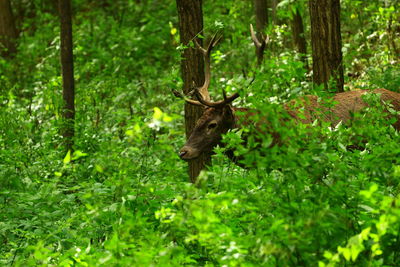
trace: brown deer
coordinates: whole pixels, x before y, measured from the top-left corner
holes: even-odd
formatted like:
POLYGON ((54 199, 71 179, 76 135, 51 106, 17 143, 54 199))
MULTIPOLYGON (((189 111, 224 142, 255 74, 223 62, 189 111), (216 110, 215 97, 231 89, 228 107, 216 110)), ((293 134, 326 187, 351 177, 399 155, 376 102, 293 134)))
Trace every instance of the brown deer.
MULTIPOLYGON (((196 88, 192 91, 198 100, 189 99, 178 92, 174 90, 175 96, 183 98, 187 103, 204 107, 204 113, 198 120, 192 132, 184 146, 180 150, 179 155, 182 160, 191 160, 195 159, 205 152, 209 154, 216 145, 221 145, 222 135, 232 129, 239 128, 244 124, 248 124, 252 116, 259 112, 245 108, 236 108, 231 106, 232 101, 239 97, 239 93, 235 93, 229 97, 223 92, 224 99, 216 102, 211 102, 208 90, 211 76, 210 67, 210 54, 213 47, 220 41, 214 36, 206 49, 202 48, 196 41, 195 44, 204 57, 205 65, 205 82, 200 88, 196 88)), ((310 124, 316 119, 324 120, 331 123, 332 126, 336 126, 341 121, 346 122, 352 118, 352 114, 368 106, 363 100, 362 95, 369 93, 379 94, 381 100, 385 102, 390 102, 394 110, 400 111, 400 94, 384 89, 377 89, 372 91, 368 90, 360 90, 338 93, 328 100, 321 101, 318 96, 308 95, 296 100, 292 100, 283 106, 287 112, 289 117, 300 123, 310 124), (335 103, 328 107, 327 103, 335 103)), ((280 143, 279 136, 272 131, 270 133, 274 139, 272 145, 280 143)), ((393 125, 398 130, 400 130, 400 117, 393 125)), ((258 123, 269 123, 262 119, 258 123)))

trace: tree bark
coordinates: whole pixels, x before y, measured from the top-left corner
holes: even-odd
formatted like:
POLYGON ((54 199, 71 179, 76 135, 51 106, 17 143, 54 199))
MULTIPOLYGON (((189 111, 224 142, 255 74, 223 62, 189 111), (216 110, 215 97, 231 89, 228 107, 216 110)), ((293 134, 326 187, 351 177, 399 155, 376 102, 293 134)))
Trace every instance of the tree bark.
POLYGON ((293 41, 294 45, 297 50, 298 53, 302 54, 301 58, 304 63, 305 68, 308 68, 308 64, 306 55, 307 53, 307 45, 305 37, 304 29, 303 20, 298 7, 296 7, 295 10, 292 15, 293 15, 292 22, 292 31, 293 41))
POLYGON ((268 7, 267 0, 254 0, 254 4, 256 20, 256 28, 258 32, 263 32, 268 24, 268 7))
MULTIPOLYGON (((203 41, 195 36, 203 31, 202 0, 176 0, 179 20, 180 38, 180 42, 186 46, 189 46, 191 42, 195 37, 201 46, 203 41)), ((184 82, 183 87, 184 94, 188 94, 192 90, 193 82, 194 82, 196 86, 201 86, 204 82, 204 64, 202 54, 194 48, 187 48, 183 51, 181 63, 181 74, 184 82)), ((202 108, 185 103, 185 119, 186 137, 189 137, 194 127, 196 122, 203 112, 202 108)), ((200 172, 210 160, 210 155, 204 154, 197 159, 189 162, 189 174, 191 182, 195 182, 200 172)))
POLYGON ((17 32, 14 19, 12 12, 10 0, 0 0, 0 52, 1 56, 8 58, 12 57, 16 52, 16 41, 18 33, 17 32))
POLYGON ((313 69, 313 82, 318 85, 323 84, 326 91, 328 88, 328 83, 331 78, 335 84, 334 83, 335 92, 343 92, 344 79, 343 74, 342 51, 340 24, 340 0, 309 0, 309 5, 311 24, 311 39, 312 47, 313 69))
MULTIPOLYGON (((254 0, 254 4, 256 20, 256 24, 257 38, 261 41, 265 39, 263 33, 265 29, 268 24, 268 5, 267 0, 254 0)), ((259 49, 256 45, 256 49, 257 63, 259 66, 262 63, 264 54, 264 49, 259 49)))
POLYGON ((277 5, 279 4, 279 0, 272 0, 271 6, 272 10, 272 19, 273 25, 278 25, 279 23, 278 17, 277 14, 277 5))
POLYGON ((75 108, 74 101, 75 96, 74 79, 73 56, 73 52, 71 11, 71 0, 59 0, 59 9, 61 25, 60 37, 61 41, 61 63, 63 82, 63 97, 65 106, 63 112, 64 121, 64 125, 62 130, 62 134, 65 140, 65 145, 68 150, 72 150, 74 131, 75 108))

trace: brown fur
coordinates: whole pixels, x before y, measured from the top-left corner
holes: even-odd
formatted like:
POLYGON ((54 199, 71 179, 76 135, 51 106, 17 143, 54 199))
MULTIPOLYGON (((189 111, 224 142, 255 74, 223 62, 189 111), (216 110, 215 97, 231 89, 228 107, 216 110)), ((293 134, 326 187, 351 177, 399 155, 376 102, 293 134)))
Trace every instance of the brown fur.
MULTIPOLYGON (((380 94, 381 100, 388 102, 392 105, 394 110, 400 111, 400 94, 384 89, 377 89, 372 91, 366 90, 361 90, 339 93, 329 99, 324 100, 316 96, 308 95, 298 99, 289 102, 284 105, 285 109, 292 118, 305 124, 310 124, 316 119, 331 122, 331 126, 335 126, 341 121, 346 122, 351 120, 353 113, 360 111, 368 106, 362 99, 362 95, 369 93, 380 94)), ((257 114, 257 111, 252 111, 245 108, 233 108, 228 105, 221 108, 207 108, 202 116, 197 122, 193 132, 180 152, 180 157, 185 160, 189 160, 197 158, 202 152, 210 152, 215 145, 220 144, 222 137, 229 129, 238 128, 252 122, 251 117, 257 114), (208 128, 214 125, 215 122, 216 126, 211 129, 208 128), (238 117, 238 113, 243 114, 238 117)), ((273 137, 273 145, 279 143, 279 138, 272 128, 269 131, 273 137)), ((261 118, 256 128, 269 128, 268 123, 261 118)), ((397 130, 400 130, 400 117, 393 125, 397 130)))
MULTIPOLYGON (((302 103, 298 104, 296 100, 291 101, 285 105, 285 108, 292 117, 299 120, 303 123, 310 124, 316 119, 320 119, 331 122, 334 127, 341 121, 345 122, 351 119, 352 114, 360 111, 368 106, 363 100, 362 96, 367 93, 380 94, 380 99, 391 104, 395 110, 400 111, 400 94, 384 89, 377 89, 372 91, 368 90, 361 90, 345 92, 336 94, 333 98, 326 100, 320 100, 317 96, 309 95, 305 96, 301 100, 302 103), (303 118, 299 118, 298 113, 303 111, 303 118), (329 100, 333 103, 328 104, 329 100), (332 107, 327 107, 332 104, 332 107)), ((398 130, 400 130, 400 119, 393 126, 398 130)))

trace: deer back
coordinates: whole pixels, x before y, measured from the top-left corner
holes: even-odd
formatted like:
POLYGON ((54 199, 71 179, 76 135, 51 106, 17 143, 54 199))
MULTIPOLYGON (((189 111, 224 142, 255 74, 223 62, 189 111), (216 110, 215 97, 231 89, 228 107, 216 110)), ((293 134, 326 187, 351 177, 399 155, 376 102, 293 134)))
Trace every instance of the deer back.
MULTIPOLYGON (((285 108, 292 117, 301 122, 307 124, 311 123, 316 119, 318 119, 330 122, 332 126, 336 126, 341 121, 346 122, 352 119, 352 114, 360 111, 369 105, 363 100, 363 94, 370 93, 379 94, 382 101, 386 102, 391 104, 395 110, 400 111, 400 94, 384 89, 377 89, 372 91, 368 90, 359 90, 340 93, 336 94, 334 97, 323 100, 316 96, 310 95, 303 97, 298 100, 293 100, 286 104, 285 103, 285 108)), ((397 120, 393 126, 400 131, 400 120, 397 120)))

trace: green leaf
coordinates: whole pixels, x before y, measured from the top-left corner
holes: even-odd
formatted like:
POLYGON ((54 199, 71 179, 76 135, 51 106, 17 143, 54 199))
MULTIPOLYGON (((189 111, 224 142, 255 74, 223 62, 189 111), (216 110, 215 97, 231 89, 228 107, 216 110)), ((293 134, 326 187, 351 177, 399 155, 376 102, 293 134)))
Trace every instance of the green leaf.
POLYGON ((350 260, 351 256, 351 252, 349 248, 345 247, 343 247, 339 246, 338 249, 337 249, 339 253, 343 255, 344 258, 348 261, 350 260))
POLYGON ((100 173, 103 173, 104 171, 104 169, 101 165, 97 164, 95 166, 95 170, 100 173))
POLYGON ((76 150, 73 154, 72 160, 76 160, 82 157, 84 157, 88 155, 87 153, 84 153, 79 150, 76 150))
POLYGON ((163 113, 160 108, 156 107, 154 107, 154 110, 153 119, 157 120, 161 120, 163 115, 163 113))
POLYGON ((177 29, 175 28, 171 28, 170 33, 172 34, 170 35, 175 35, 177 33, 177 29))
POLYGON ((326 259, 331 259, 333 255, 330 251, 325 251, 323 255, 326 259))
POLYGON ((66 164, 70 163, 71 159, 71 152, 69 149, 68 151, 64 159, 63 158, 63 163, 66 164))

